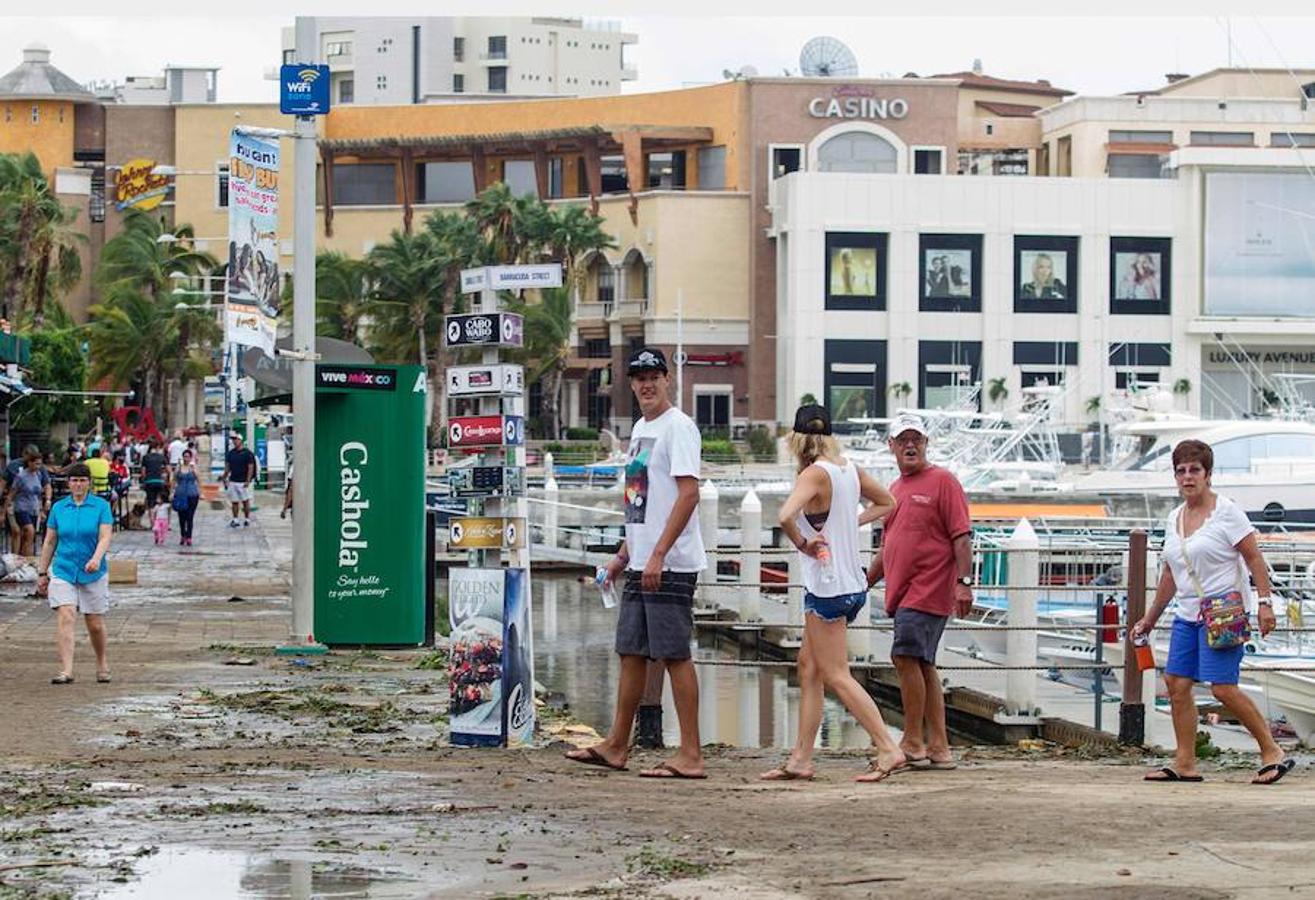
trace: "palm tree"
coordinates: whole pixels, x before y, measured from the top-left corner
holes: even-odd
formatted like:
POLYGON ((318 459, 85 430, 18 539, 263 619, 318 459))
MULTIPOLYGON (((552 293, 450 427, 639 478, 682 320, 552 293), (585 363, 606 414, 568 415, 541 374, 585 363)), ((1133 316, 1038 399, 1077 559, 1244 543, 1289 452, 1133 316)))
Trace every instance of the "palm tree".
POLYGON ((363 319, 367 316, 369 308, 369 294, 372 275, 370 261, 352 259, 339 252, 320 252, 316 258, 316 334, 353 342, 358 342, 363 319))
POLYGON ((603 218, 582 205, 567 205, 551 209, 544 249, 549 259, 560 261, 563 267, 563 283, 569 288, 576 288, 583 273, 577 265, 587 252, 615 248, 617 244, 614 238, 602 229, 603 218))
POLYGON ((988 383, 988 399, 993 403, 1002 403, 1009 397, 1009 391, 1006 385, 1006 378, 1003 376, 991 379, 988 383))
POLYGON ((211 254, 195 249, 194 229, 188 224, 179 224, 168 230, 164 218, 133 210, 127 213, 122 231, 104 245, 97 275, 100 285, 107 290, 126 285, 155 297, 170 292, 174 284, 174 272, 191 277, 213 271, 220 264, 211 254))
MULTIPOLYGON (((388 243, 378 245, 367 255, 373 272, 370 309, 373 320, 371 343, 382 358, 397 362, 414 360, 424 367, 430 387, 431 404, 440 402, 434 389, 435 364, 442 341, 443 321, 451 260, 444 255, 431 235, 426 232, 407 234, 394 230, 388 243)), ((426 419, 432 423, 432 404, 426 419)))
POLYGON ((543 290, 538 303, 510 301, 507 308, 524 316, 525 345, 523 356, 533 369, 526 383, 542 382, 542 400, 546 437, 551 440, 558 439, 561 431, 560 400, 562 381, 572 349, 571 338, 573 308, 569 289, 563 287, 543 290))
POLYGON ((82 273, 79 247, 87 238, 72 229, 77 213, 60 203, 35 154, 0 155, 0 301, 6 316, 29 311, 37 328, 44 322, 46 304, 77 285, 82 273))

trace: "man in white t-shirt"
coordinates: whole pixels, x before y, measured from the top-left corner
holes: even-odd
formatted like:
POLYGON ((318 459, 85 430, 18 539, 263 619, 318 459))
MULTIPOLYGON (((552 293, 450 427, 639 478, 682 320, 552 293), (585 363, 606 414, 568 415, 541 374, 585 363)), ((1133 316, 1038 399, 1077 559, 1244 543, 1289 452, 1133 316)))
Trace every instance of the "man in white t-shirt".
POLYGON ((167 453, 170 466, 176 469, 180 464, 183 451, 187 449, 187 443, 183 436, 181 431, 178 431, 167 447, 167 453))
POLYGON ((649 659, 666 665, 682 735, 677 754, 657 767, 640 773, 643 778, 706 778, 698 728, 698 682, 690 651, 693 628, 693 600, 698 574, 705 566, 704 549, 695 511, 698 507, 701 437, 695 422, 671 404, 669 375, 665 355, 656 347, 643 347, 632 354, 626 371, 643 416, 633 427, 629 445, 624 496, 626 539, 606 570, 609 582, 626 573, 616 632, 616 646, 622 665, 614 723, 601 744, 566 754, 573 761, 615 769, 626 768, 632 723, 644 688, 649 659))

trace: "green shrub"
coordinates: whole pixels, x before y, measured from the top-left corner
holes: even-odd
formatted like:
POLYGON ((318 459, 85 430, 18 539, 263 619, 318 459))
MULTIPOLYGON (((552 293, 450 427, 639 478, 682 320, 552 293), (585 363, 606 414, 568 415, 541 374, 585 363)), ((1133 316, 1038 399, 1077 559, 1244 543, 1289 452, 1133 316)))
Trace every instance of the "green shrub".
POLYGON ((721 438, 704 438, 701 447, 703 457, 717 461, 739 461, 739 454, 733 443, 729 439, 721 438))
POLYGON ((776 458, 776 439, 770 430, 763 426, 757 426, 750 430, 747 436, 747 441, 752 458, 758 462, 774 462, 776 458))
POLYGON ((599 437, 599 432, 597 429, 585 427, 567 427, 565 436, 567 440, 574 441, 596 441, 599 437))

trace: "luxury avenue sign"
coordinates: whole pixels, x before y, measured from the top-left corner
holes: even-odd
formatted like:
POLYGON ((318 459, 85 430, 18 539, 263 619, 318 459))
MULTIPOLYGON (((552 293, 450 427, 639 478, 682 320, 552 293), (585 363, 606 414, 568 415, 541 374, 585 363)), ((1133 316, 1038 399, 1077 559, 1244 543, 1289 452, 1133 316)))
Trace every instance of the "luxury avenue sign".
POLYGON ((831 97, 813 97, 808 104, 808 110, 811 116, 818 118, 878 119, 904 119, 910 110, 907 100, 900 98, 882 98, 874 96, 872 91, 859 87, 841 87, 836 89, 831 97))

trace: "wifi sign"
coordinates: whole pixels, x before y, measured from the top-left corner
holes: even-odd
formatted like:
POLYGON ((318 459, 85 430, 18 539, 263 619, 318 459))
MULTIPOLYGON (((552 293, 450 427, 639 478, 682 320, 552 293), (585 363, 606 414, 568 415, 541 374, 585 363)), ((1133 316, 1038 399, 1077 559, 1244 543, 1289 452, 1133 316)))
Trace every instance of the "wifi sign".
POLYGON ((282 66, 280 72, 280 109, 283 114, 300 116, 323 115, 329 113, 331 80, 328 65, 291 64, 282 66))

